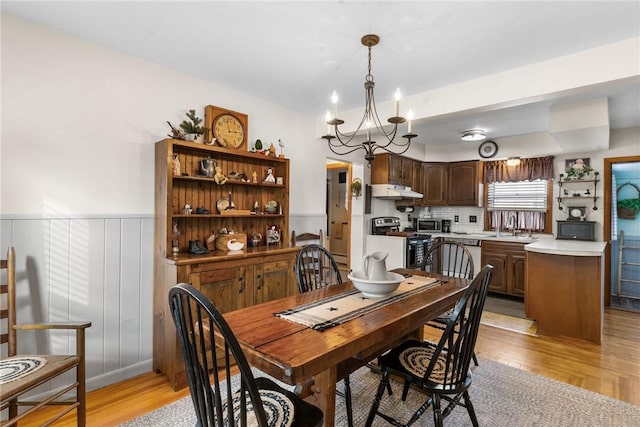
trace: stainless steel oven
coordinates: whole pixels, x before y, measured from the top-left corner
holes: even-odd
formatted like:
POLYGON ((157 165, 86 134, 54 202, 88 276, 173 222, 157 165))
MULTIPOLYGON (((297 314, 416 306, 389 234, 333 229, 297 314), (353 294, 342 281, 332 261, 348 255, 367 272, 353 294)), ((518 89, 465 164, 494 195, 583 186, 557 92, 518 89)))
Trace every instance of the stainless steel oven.
POLYGON ((405 268, 420 268, 426 254, 430 248, 432 240, 430 235, 415 235, 406 237, 406 261, 405 268))

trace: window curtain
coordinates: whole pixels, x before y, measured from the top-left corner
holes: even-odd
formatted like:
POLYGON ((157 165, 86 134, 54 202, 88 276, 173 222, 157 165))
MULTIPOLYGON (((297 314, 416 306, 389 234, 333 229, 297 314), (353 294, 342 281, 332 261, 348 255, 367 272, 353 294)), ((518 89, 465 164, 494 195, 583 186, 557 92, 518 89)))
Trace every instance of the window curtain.
POLYGON ((483 182, 486 184, 493 182, 506 182, 531 181, 538 179, 549 180, 553 179, 553 156, 532 158, 521 159, 519 166, 507 166, 506 160, 496 161, 490 161, 484 162, 484 167, 483 182))
POLYGON ((497 230, 521 230, 544 231, 545 223, 545 212, 531 211, 523 211, 503 210, 501 211, 492 211, 490 218, 490 227, 497 230))
MULTIPOLYGON (((540 180, 552 180, 554 175, 553 168, 553 156, 533 158, 521 159, 519 166, 507 166, 506 160, 484 162, 483 179, 484 184, 489 184, 493 182, 512 182, 540 180)), ((520 229, 536 231, 544 231, 545 221, 545 212, 525 211, 504 210, 502 211, 492 211, 490 218, 490 227, 497 230, 509 230, 520 229)))

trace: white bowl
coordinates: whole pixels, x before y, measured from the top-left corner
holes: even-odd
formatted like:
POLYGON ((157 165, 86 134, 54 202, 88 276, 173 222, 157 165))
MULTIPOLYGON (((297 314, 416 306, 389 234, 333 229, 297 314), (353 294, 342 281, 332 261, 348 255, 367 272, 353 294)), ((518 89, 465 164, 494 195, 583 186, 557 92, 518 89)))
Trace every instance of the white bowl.
POLYGON ((347 276, 357 289, 361 291, 364 296, 372 298, 376 298, 383 297, 388 295, 397 289, 399 285, 405 278, 403 275, 392 272, 387 272, 387 275, 384 280, 369 280, 364 272, 360 271, 356 271, 351 273, 347 276))
POLYGON ((232 239, 227 242, 227 248, 231 251, 237 251, 241 250, 244 246, 244 243, 241 242, 236 239, 232 239))

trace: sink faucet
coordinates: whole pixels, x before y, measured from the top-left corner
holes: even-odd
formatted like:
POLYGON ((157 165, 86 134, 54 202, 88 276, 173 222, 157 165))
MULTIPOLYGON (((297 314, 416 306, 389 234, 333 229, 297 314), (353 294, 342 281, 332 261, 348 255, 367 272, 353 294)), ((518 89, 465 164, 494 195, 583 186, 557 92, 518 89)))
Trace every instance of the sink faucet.
POLYGON ((511 216, 508 223, 507 228, 511 228, 512 230, 512 236, 515 236, 516 234, 515 220, 516 220, 515 216, 511 216))

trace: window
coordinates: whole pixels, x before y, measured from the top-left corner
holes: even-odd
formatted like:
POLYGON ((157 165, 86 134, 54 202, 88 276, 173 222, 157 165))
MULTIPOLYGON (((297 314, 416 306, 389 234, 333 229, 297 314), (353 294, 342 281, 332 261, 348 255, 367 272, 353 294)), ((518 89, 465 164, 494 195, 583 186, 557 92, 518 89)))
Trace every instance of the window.
POLYGON ((495 182, 487 184, 485 226, 489 229, 513 230, 517 229, 537 231, 551 230, 549 209, 551 208, 550 189, 551 181, 541 179, 532 181, 504 182, 495 182))

